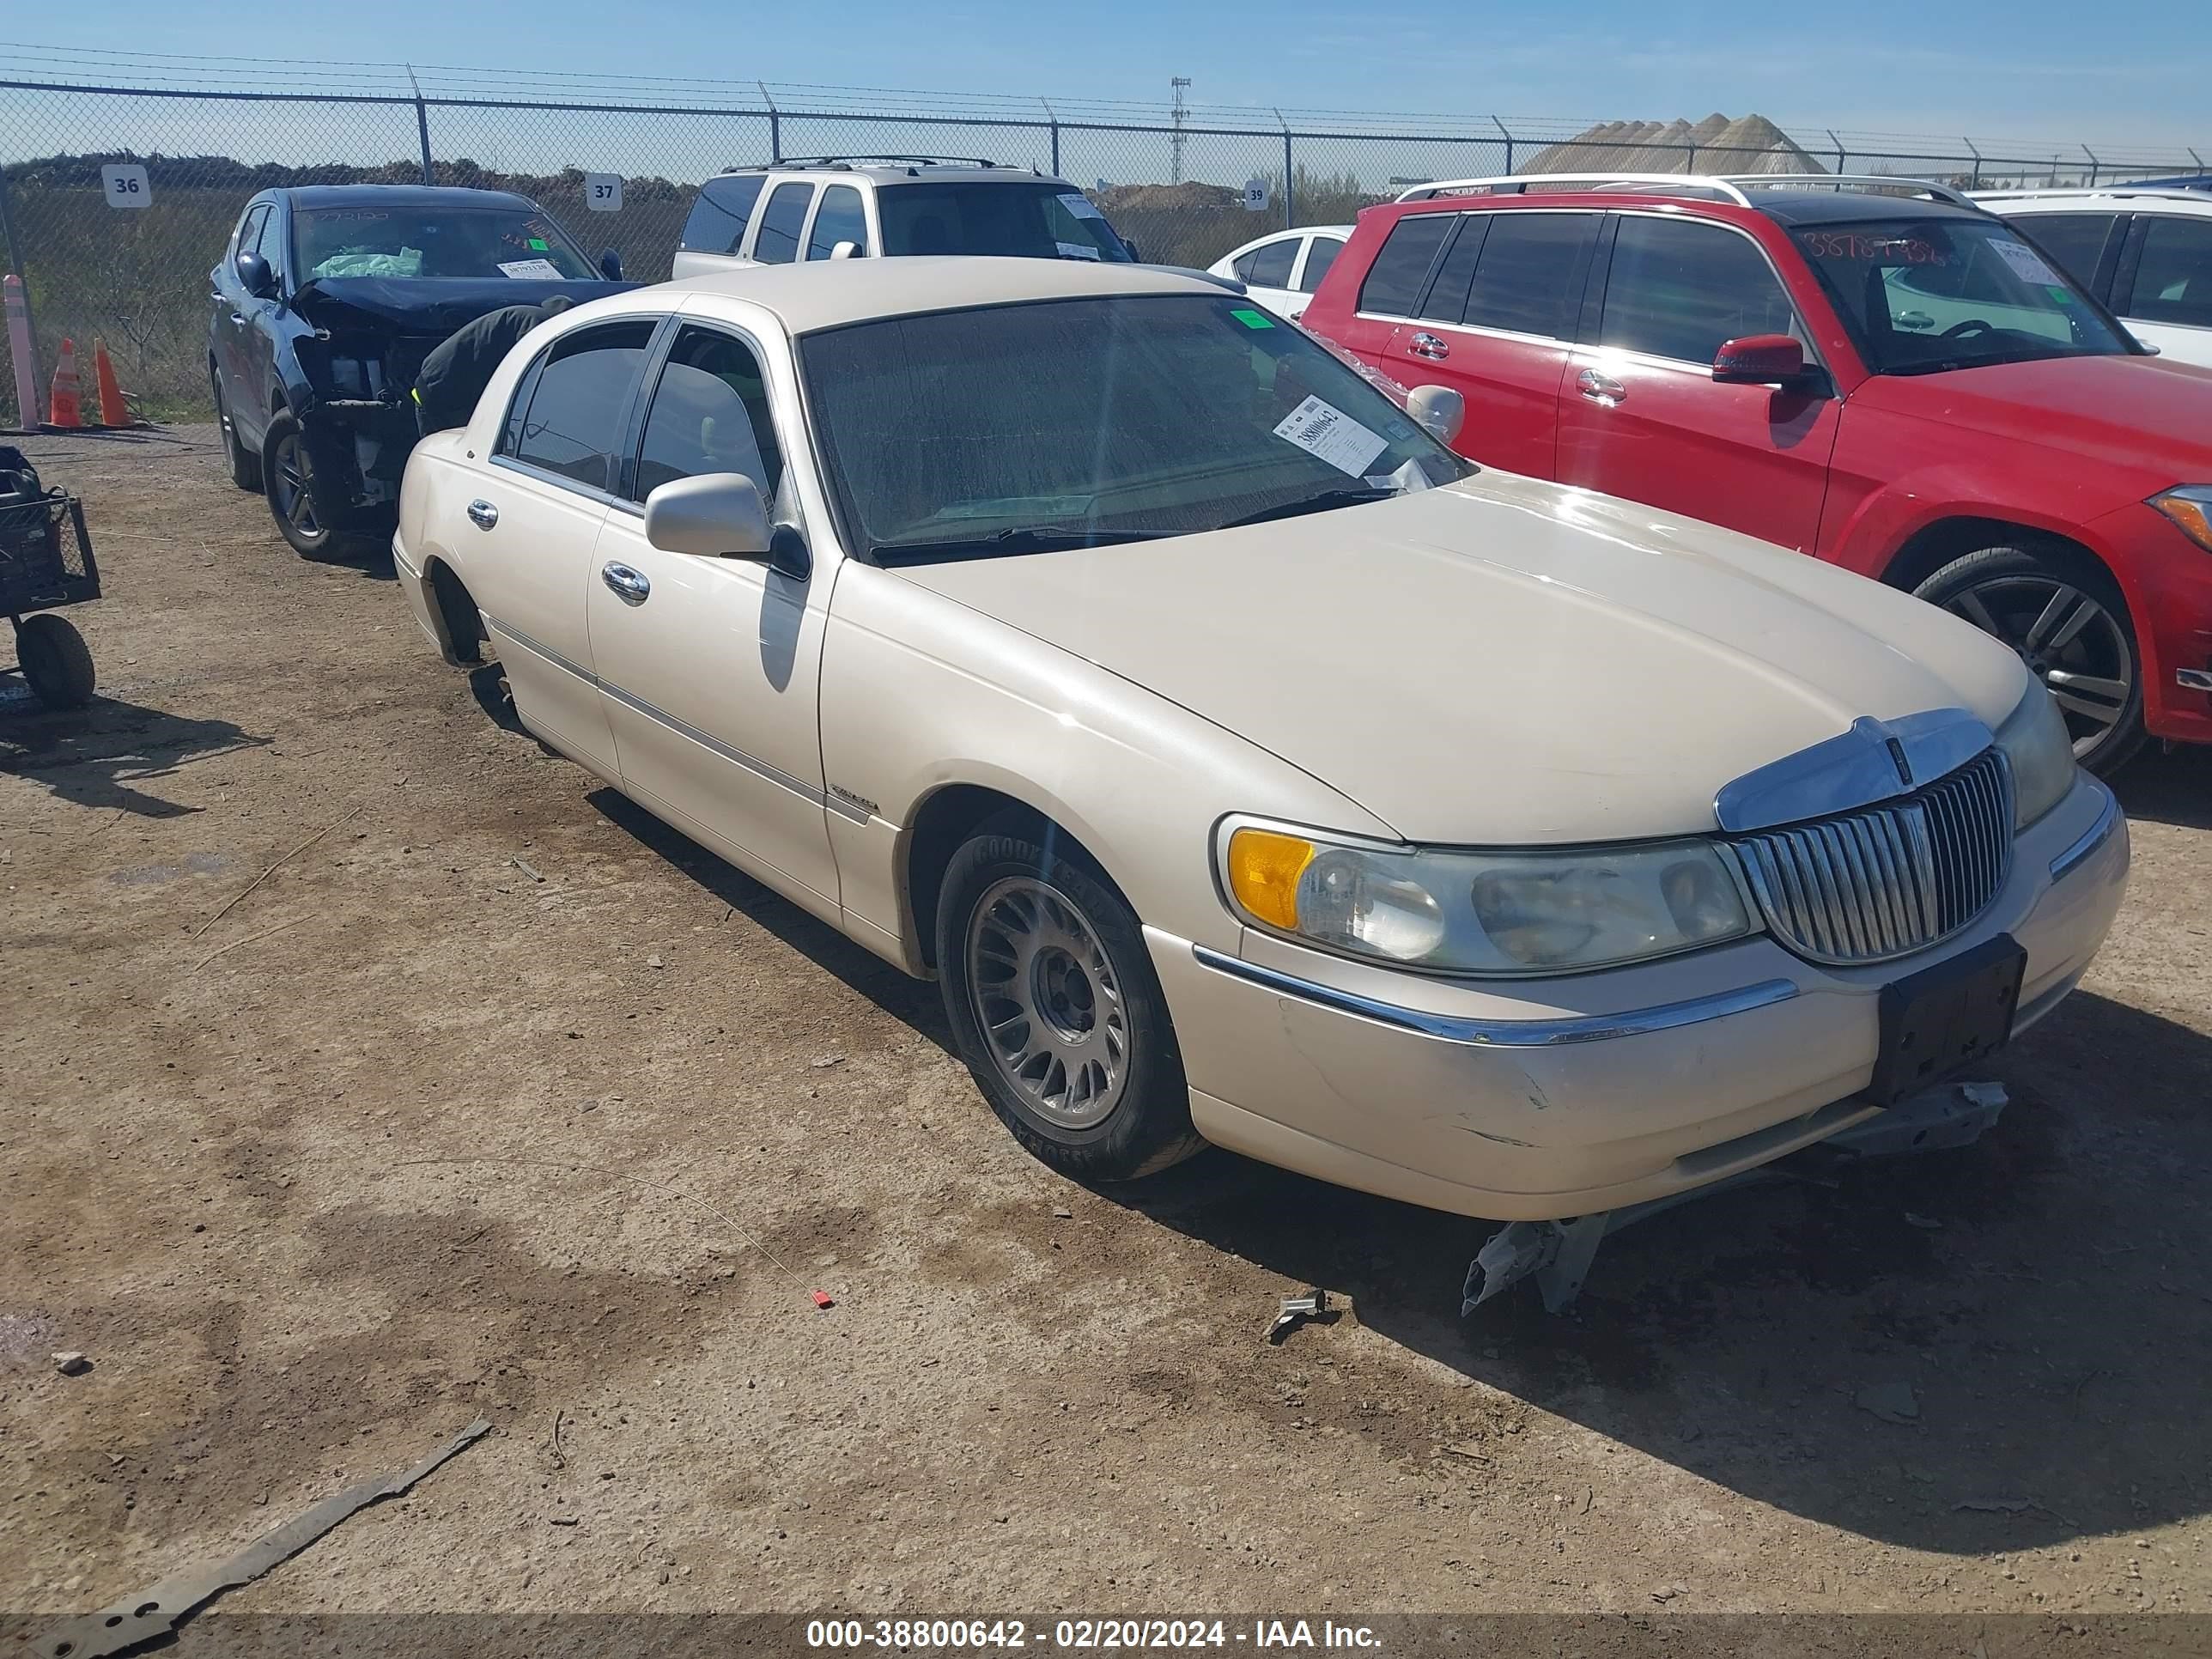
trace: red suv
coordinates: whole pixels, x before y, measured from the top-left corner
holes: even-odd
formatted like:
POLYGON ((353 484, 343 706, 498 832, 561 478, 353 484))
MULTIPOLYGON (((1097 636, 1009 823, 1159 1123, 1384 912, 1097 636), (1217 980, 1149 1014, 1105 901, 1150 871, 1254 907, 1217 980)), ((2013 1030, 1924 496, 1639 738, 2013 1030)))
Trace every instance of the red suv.
POLYGON ((1304 325, 1402 385, 1440 384, 1462 392, 1468 413, 1456 447, 1475 459, 1714 521, 1916 592, 2004 639, 2044 680, 2065 711, 2082 763, 2108 772, 2151 737, 2212 743, 2212 372, 2157 361, 2016 229, 1954 192, 1913 181, 1629 178, 1608 181, 1516 179, 1427 185, 1366 212, 1304 316, 1304 325))

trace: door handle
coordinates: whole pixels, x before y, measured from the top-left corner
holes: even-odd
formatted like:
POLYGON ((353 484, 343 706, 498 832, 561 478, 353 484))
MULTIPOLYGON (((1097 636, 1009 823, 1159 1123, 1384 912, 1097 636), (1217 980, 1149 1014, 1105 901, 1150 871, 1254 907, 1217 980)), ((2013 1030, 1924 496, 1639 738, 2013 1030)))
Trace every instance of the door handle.
POLYGON ((497 507, 488 501, 479 499, 471 501, 466 510, 469 517, 480 529, 489 530, 497 523, 499 516, 497 507))
POLYGON ((234 325, 244 325, 246 320, 243 315, 238 312, 233 310, 229 314, 229 320, 234 325))
POLYGON ((1578 374, 1577 383, 1580 396, 1608 407, 1616 405, 1625 399, 1627 389, 1620 383, 1593 369, 1586 368, 1578 374))
POLYGON ((1431 332, 1418 331, 1410 337, 1407 349, 1411 354, 1433 361, 1444 359, 1449 356, 1449 348, 1446 342, 1431 332))
POLYGON ((629 566, 617 562, 610 562, 603 567, 601 575, 605 586, 626 604, 634 606, 644 603, 650 595, 650 583, 643 574, 629 566))

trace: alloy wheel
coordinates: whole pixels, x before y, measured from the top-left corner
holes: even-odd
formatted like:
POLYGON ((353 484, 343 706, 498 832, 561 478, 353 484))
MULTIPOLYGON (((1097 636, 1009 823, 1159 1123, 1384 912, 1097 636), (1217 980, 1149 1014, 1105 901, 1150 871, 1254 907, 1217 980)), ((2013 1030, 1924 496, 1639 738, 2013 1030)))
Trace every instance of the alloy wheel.
POLYGON ((1015 876, 989 887, 970 914, 965 944, 967 976, 973 1010, 994 1062, 1004 1079, 1041 1120, 1061 1129, 1089 1129, 1109 1116, 1122 1097, 1129 1074, 1129 1024, 1118 976, 1089 919, 1065 894, 1038 878, 1015 876))
POLYGON ((275 475, 272 492, 278 514, 301 536, 312 538, 320 534, 320 526, 315 516, 312 495, 312 469, 304 447, 295 434, 281 439, 274 453, 275 475))
POLYGON ((2056 575, 2015 574, 1993 576, 1960 591, 1945 603, 1945 608, 2004 642, 2049 690, 2065 717, 2077 758, 2094 750, 2124 717, 2132 698, 2135 673, 2132 651, 2125 629, 2099 599, 2056 575))

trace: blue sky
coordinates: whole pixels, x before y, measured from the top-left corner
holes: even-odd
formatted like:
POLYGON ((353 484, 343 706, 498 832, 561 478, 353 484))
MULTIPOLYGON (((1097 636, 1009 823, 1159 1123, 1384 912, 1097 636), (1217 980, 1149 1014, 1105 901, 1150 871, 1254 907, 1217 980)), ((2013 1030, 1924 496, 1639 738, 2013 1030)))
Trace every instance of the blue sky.
MULTIPOLYGON (((1589 118, 1698 118, 1715 110, 1851 130, 2195 146, 2212 157, 2206 74, 2212 59, 2212 6, 2197 0, 2083 6, 2079 0, 1859 0, 1850 7, 1717 3, 1658 7, 1607 0, 1547 10, 1460 0, 1406 0, 1380 7, 1338 0, 1274 0, 1243 7, 1152 0, 1060 7, 1010 0, 730 4, 711 0, 532 0, 529 4, 377 0, 366 4, 268 10, 243 50, 253 57, 421 62, 487 69, 487 91, 499 88, 498 68, 1165 100, 1170 74, 1190 75, 1194 101, 1220 105, 1589 118)), ((0 39, 59 46, 211 55, 236 44, 241 12, 234 0, 106 0, 97 7, 21 9, 0 27, 0 39)), ((234 68, 210 64, 210 84, 236 84, 234 68)))

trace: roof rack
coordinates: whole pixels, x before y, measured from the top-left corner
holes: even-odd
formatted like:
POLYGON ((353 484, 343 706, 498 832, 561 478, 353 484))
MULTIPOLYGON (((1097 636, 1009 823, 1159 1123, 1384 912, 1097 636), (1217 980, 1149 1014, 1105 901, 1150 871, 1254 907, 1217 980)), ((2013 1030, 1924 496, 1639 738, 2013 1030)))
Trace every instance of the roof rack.
POLYGON ((1657 186, 1651 193, 1705 192, 1747 208, 1753 204, 1733 179, 1674 173, 1607 172, 1579 173, 1518 174, 1435 181, 1403 191, 1395 199, 1399 202, 1424 201, 1459 195, 1525 193, 1530 185, 1559 188, 1580 185, 1607 190, 1644 186, 1657 186))
POLYGON ((805 157, 781 157, 767 162, 728 167, 724 172, 818 168, 848 170, 865 166, 921 167, 959 167, 992 168, 1007 165, 987 158, 889 155, 848 155, 805 157))
POLYGON ((1960 207, 1973 208, 1976 204, 1967 195, 1955 189, 1930 180, 1896 175, 1812 173, 1790 173, 1729 174, 1727 181, 1741 188, 1817 188, 1886 190, 1923 196, 1960 207))
POLYGON ((2057 195, 2089 195, 2130 198, 2142 197, 2203 204, 2207 198, 2206 186, 2115 185, 2019 186, 1987 189, 1973 192, 1973 199, 1981 204, 1994 200, 2014 201, 2057 195))

